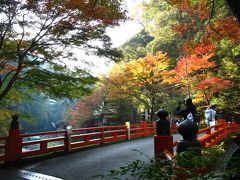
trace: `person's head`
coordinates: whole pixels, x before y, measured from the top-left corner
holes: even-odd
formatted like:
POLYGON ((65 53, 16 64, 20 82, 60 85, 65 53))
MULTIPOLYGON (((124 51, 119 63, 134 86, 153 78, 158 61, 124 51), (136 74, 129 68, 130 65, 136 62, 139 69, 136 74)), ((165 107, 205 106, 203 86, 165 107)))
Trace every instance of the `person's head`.
POLYGON ((192 100, 193 99, 189 98, 185 101, 185 105, 187 106, 192 105, 192 100))
POLYGON ((166 119, 169 114, 166 110, 162 109, 161 109, 157 111, 156 114, 158 117, 158 118, 162 119, 166 119))

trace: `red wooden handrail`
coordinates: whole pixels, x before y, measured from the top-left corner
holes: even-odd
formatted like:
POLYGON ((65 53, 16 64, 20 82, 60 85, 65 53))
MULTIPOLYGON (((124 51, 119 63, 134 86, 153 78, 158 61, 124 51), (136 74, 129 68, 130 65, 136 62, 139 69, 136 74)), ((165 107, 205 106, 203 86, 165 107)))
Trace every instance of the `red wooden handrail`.
POLYGON ((7 138, 7 136, 3 136, 5 137, 0 137, 0 140, 6 140, 7 138))
MULTIPOLYGON (((198 135, 200 136, 198 139, 202 146, 208 148, 216 144, 222 139, 224 138, 229 134, 233 132, 240 133, 240 125, 236 124, 235 122, 231 123, 226 123, 225 121, 221 121, 220 123, 213 126, 204 128, 199 130, 198 135)), ((166 148, 163 152, 166 158, 168 159, 168 158, 171 154, 171 152, 169 156, 169 152, 166 148)), ((173 144, 173 149, 178 143, 178 141, 174 141, 173 144)))
POLYGON ((62 133, 66 133, 66 130, 63 130, 59 131, 53 131, 43 132, 33 133, 25 134, 21 134, 21 137, 29 137, 34 136, 49 135, 58 134, 62 133))
POLYGON ((197 139, 199 140, 199 141, 203 147, 207 147, 207 148, 212 146, 216 144, 222 139, 224 138, 229 134, 233 132, 240 132, 240 127, 238 124, 234 123, 228 123, 221 121, 220 123, 213 126, 202 129, 198 132, 198 135, 203 135, 197 139))
MULTIPOLYGON (((18 131, 14 131, 14 136, 20 138, 20 140, 16 147, 9 147, 12 148, 16 148, 20 149, 19 156, 21 158, 49 153, 59 151, 69 151, 74 148, 97 144, 103 144, 110 141, 127 140, 134 138, 147 136, 155 134, 155 123, 150 123, 143 122, 139 124, 131 124, 129 129, 124 125, 109 126, 95 127, 74 129, 69 132, 67 130, 44 132, 35 133, 27 134, 19 134, 18 136, 18 131), (44 139, 37 140, 25 141, 26 137, 32 137, 35 136, 40 136, 44 139), (27 147, 34 147, 30 150, 26 150, 27 147), (52 144, 50 147, 50 143, 52 144)), ((200 130, 199 133, 200 137, 199 138, 200 143, 205 147, 209 147, 217 143, 220 139, 224 138, 228 134, 232 132, 239 132, 239 125, 232 123, 230 124, 222 122, 214 126, 208 127, 200 130)), ((0 155, 0 161, 4 161, 9 158, 4 153, 0 155)), ((177 126, 172 124, 171 128, 171 132, 177 132, 177 126)), ((0 149, 7 150, 7 145, 0 143, 0 149)), ((0 137, 1 141, 5 140, 7 142, 10 136, 6 137, 0 137)), ((178 141, 172 142, 173 148, 177 145, 178 141)))
MULTIPOLYGON (((19 130, 15 131, 15 130, 12 131, 15 138, 18 137, 18 144, 17 142, 13 145, 11 145, 15 147, 10 147, 12 150, 10 154, 14 154, 14 152, 21 153, 17 156, 20 158, 32 156, 45 154, 50 152, 63 151, 68 151, 72 148, 82 147, 88 145, 101 144, 112 141, 125 140, 132 138, 146 136, 155 134, 155 130, 152 123, 146 124, 148 123, 144 122, 140 124, 131 124, 131 130, 128 131, 127 125, 105 126, 100 127, 80 128, 71 130, 71 134, 66 130, 54 131, 44 132, 25 134, 19 134, 19 130), (40 136, 44 139, 36 140, 32 140, 26 141, 26 138, 30 138, 34 136, 40 136), (55 145, 50 146, 49 143, 53 143, 55 145), (17 151, 12 149, 14 148, 19 150, 17 151)), ((4 144, 0 143, 0 149, 3 149, 3 154, 0 154, 0 161, 4 161, 6 160, 11 161, 12 157, 6 157, 4 150, 7 148, 5 142, 4 144)), ((6 137, 0 137, 0 140, 4 140, 6 141, 12 137, 10 136, 6 137)))

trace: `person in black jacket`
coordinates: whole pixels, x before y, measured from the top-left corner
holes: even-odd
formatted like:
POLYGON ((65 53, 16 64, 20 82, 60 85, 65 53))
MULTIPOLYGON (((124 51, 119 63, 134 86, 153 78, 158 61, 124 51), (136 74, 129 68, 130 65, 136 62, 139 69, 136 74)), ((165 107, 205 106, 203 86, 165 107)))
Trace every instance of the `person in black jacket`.
POLYGON ((176 114, 183 117, 185 119, 183 120, 187 119, 187 116, 191 113, 193 115, 193 119, 196 124, 197 122, 197 115, 196 117, 197 113, 196 106, 192 103, 192 99, 190 98, 189 98, 185 101, 184 105, 186 106, 183 108, 181 108, 182 101, 181 103, 180 101, 176 110, 176 114))

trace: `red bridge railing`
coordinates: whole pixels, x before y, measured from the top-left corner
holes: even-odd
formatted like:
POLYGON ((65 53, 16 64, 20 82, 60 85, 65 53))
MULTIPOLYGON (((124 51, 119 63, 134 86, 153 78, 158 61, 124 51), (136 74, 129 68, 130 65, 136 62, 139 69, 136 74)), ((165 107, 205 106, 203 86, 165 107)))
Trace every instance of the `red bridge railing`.
MULTIPOLYGON (((155 123, 146 123, 144 122, 139 124, 132 124, 128 127, 124 125, 95 127, 87 128, 74 129, 70 132, 66 130, 45 132, 26 134, 20 134, 20 131, 15 129, 9 131, 9 136, 4 137, 0 137, 0 161, 7 165, 13 164, 18 161, 24 158, 33 156, 42 155, 49 153, 63 151, 69 151, 73 148, 85 147, 90 145, 101 144, 122 140, 129 140, 134 138, 145 137, 150 136, 155 134, 155 123), (31 140, 38 135, 39 139, 31 140)), ((209 147, 215 144, 220 140, 227 136, 230 132, 239 132, 240 128, 236 123, 227 123, 223 120, 221 120, 220 123, 214 126, 199 130, 199 140, 204 147, 209 147)), ((177 145, 178 141, 173 141, 170 137, 170 139, 162 141, 163 145, 159 148, 155 150, 155 154, 167 149, 168 151, 173 152, 174 147, 177 145)), ((177 132, 177 126, 172 124, 171 129, 171 133, 177 132)))
MULTIPOLYGON (((222 119, 218 120, 218 124, 208 127, 199 130, 198 135, 198 139, 202 146, 203 147, 208 148, 214 145, 215 145, 221 140, 227 137, 229 134, 234 133, 240 133, 240 125, 239 125, 235 122, 233 122, 229 123, 222 119)), ((167 159, 171 160, 173 156, 174 149, 175 149, 177 145, 179 140, 175 141, 174 142, 171 136, 155 136, 154 145, 154 150, 155 158, 164 158, 163 156, 159 157, 159 155, 163 153, 167 159), (163 143, 164 141, 164 146, 160 143, 163 143)))
MULTIPOLYGON (((49 153, 63 151, 69 151, 73 148, 85 147, 90 145, 101 144, 122 140, 129 140, 134 138, 145 137, 150 136, 155 134, 155 123, 149 123, 143 122, 139 124, 131 124, 129 128, 125 125, 95 127, 74 129, 70 131, 65 130, 57 131, 43 132, 27 134, 20 134, 19 129, 9 130, 9 136, 5 137, 0 137, 0 161, 7 165, 10 164, 14 164, 15 162, 27 157, 42 155, 49 153), (31 140, 35 137, 39 137, 39 139, 31 140)), ((172 125, 172 133, 177 131, 176 125, 172 125)))

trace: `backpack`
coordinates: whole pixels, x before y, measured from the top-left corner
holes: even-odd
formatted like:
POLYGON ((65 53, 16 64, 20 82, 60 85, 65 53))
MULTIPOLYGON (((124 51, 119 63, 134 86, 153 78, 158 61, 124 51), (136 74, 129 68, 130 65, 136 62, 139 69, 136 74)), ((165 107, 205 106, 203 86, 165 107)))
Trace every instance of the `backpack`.
POLYGON ((195 122, 194 121, 194 118, 192 114, 193 113, 189 113, 187 116, 186 120, 191 121, 195 122))
POLYGON ((200 119, 200 115, 199 117, 198 113, 192 114, 193 113, 189 113, 187 116, 187 120, 194 121, 192 122, 199 123, 200 119))

